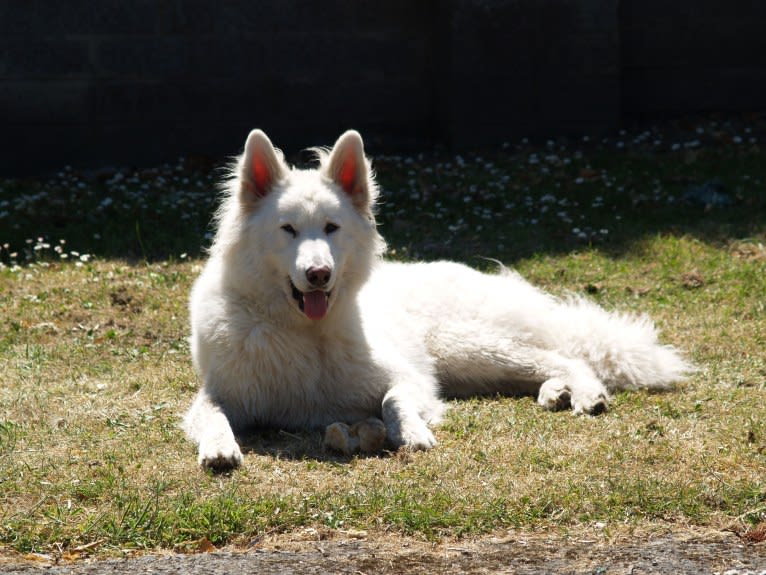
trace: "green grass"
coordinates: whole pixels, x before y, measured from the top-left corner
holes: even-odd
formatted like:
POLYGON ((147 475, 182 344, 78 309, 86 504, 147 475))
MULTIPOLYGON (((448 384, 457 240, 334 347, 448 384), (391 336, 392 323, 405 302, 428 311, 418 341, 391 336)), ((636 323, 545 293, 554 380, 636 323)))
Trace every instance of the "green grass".
POLYGON ((650 313, 662 330, 663 340, 682 348, 701 369, 675 392, 618 394, 609 413, 594 419, 541 411, 531 399, 487 398, 456 402, 436 434, 440 444, 432 451, 347 459, 323 452, 320 434, 265 431, 242 439, 247 454, 243 468, 230 476, 214 476, 196 468, 194 449, 177 426, 197 387, 189 357, 186 300, 199 266, 216 194, 211 184, 219 174, 200 162, 88 178, 69 169, 49 178, 0 181, 0 549, 53 554, 83 550, 105 556, 128 550, 196 550, 201 541, 244 547, 268 534, 296 534, 305 529, 403 534, 429 540, 475 536, 505 529, 630 531, 698 526, 745 530, 766 519, 766 315, 766 156, 740 125, 722 123, 675 134, 678 144, 655 131, 648 137, 626 134, 604 143, 563 142, 514 146, 485 155, 380 157, 375 163, 384 196, 378 218, 394 259, 450 257, 486 270, 495 267, 485 256, 514 266, 533 282, 556 293, 582 292, 608 308, 650 313), (727 197, 726 205, 707 206, 683 200, 695 187, 714 180, 727 197), (730 143, 736 133, 744 134, 744 144, 730 143))

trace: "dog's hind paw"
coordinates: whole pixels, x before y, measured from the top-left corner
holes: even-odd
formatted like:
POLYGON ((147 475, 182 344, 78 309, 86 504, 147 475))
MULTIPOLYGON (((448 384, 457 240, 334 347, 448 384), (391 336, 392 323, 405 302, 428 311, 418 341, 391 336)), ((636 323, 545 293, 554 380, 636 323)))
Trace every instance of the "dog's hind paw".
POLYGON ((328 426, 325 431, 324 444, 325 448, 341 452, 348 456, 360 451, 367 454, 377 453, 383 449, 386 438, 386 430, 382 421, 376 418, 370 418, 350 426, 341 422, 334 423, 328 426))
POLYGON ((572 405, 573 412, 578 415, 583 414, 596 416, 606 412, 608 408, 608 399, 606 395, 600 393, 593 396, 577 397, 573 400, 572 405))
POLYGON ((224 443, 219 443, 214 441, 200 442, 198 458, 198 462, 201 467, 205 469, 210 469, 216 473, 230 470, 240 466, 243 461, 243 456, 239 447, 236 442, 224 443))
POLYGON ((547 410, 556 411, 571 408, 574 414, 600 415, 608 410, 609 399, 606 391, 601 389, 601 385, 595 386, 572 386, 557 378, 552 378, 541 385, 538 395, 537 403, 547 410))
POLYGON ((352 455, 359 450, 359 439, 351 434, 351 428, 346 424, 342 422, 331 423, 325 430, 324 443, 325 449, 336 451, 348 456, 352 455))
POLYGON ((374 418, 369 418, 354 425, 352 429, 358 436, 359 440, 360 450, 364 453, 370 454, 379 452, 383 449, 387 436, 385 425, 380 419, 374 418))

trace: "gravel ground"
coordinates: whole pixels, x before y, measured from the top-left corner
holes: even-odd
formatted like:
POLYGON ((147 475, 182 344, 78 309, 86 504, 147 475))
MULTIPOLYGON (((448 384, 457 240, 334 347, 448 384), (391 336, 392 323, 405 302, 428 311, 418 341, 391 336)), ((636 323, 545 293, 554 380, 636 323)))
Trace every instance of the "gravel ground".
POLYGON ((514 534, 506 537, 437 545, 390 538, 379 541, 344 539, 286 543, 246 552, 219 552, 191 555, 148 555, 129 559, 71 563, 66 565, 42 565, 34 562, 0 564, 0 573, 24 575, 146 574, 159 575, 182 574, 236 574, 240 573, 281 574, 313 573, 318 574, 406 574, 511 573, 522 575, 636 575, 659 574, 694 575, 706 574, 729 575, 766 575, 766 544, 742 541, 733 533, 709 533, 691 536, 667 535, 642 541, 636 539, 613 543, 514 534))

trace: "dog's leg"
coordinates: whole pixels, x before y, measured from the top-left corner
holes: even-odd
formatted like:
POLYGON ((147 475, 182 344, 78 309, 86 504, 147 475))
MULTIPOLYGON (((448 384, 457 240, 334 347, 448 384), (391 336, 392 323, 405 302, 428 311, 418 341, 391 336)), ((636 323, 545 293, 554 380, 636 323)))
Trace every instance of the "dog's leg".
POLYGON ((537 399, 538 404, 546 409, 553 410, 564 409, 570 407, 575 414, 584 414, 597 415, 607 410, 609 398, 608 392, 604 384, 600 381, 591 368, 584 360, 568 358, 552 351, 536 350, 532 355, 539 374, 544 381, 540 386, 537 399))
POLYGON ((515 395, 520 394, 536 394, 538 403, 546 409, 555 410, 570 408, 577 414, 598 414, 604 412, 608 405, 608 391, 588 364, 582 359, 567 357, 557 352, 518 344, 512 341, 491 341, 485 337, 478 337, 471 340, 455 341, 449 351, 446 347, 438 350, 442 361, 436 365, 440 380, 444 382, 444 392, 449 396, 466 397, 478 394, 499 393, 515 395))
MULTIPOLYGON (((386 429, 388 440, 396 448, 402 447, 417 450, 424 450, 435 446, 437 442, 427 423, 439 418, 444 408, 440 400, 434 396, 430 396, 427 390, 416 384, 408 382, 404 382, 393 386, 386 394, 382 403, 382 416, 386 429)), ((430 384, 427 389, 431 388, 430 384)))
POLYGON ((189 437, 198 444, 198 462, 200 466, 218 471, 223 471, 237 467, 243 462, 243 456, 234 436, 229 420, 220 405, 215 402, 204 388, 199 391, 193 404, 185 418, 183 427, 189 437))
POLYGON ((606 387, 598 379, 587 364, 579 360, 571 360, 565 359, 565 365, 558 365, 555 370, 562 374, 547 379, 540 387, 537 399, 538 404, 546 409, 553 410, 565 409, 570 407, 575 414, 582 414, 597 415, 606 411, 609 403, 609 396, 606 387))

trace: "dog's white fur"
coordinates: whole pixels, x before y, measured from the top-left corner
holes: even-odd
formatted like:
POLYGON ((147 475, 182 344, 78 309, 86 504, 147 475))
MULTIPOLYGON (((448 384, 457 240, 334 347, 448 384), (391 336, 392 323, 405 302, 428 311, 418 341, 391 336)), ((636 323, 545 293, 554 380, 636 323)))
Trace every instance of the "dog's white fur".
POLYGON ((508 269, 486 275, 456 262, 396 264, 382 260, 385 244, 377 232, 373 214, 378 190, 358 132, 346 131, 330 151, 317 150, 321 166, 314 170, 291 169, 263 132, 254 129, 228 183, 209 259, 191 294, 191 354, 203 384, 183 423, 188 436, 199 445, 199 464, 216 469, 238 466, 243 459, 233 431, 255 425, 284 428, 320 428, 337 421, 353 423, 372 416, 383 418, 391 446, 425 449, 436 444, 429 426, 438 423, 445 409, 441 396, 462 397, 486 393, 535 394, 540 405, 550 410, 570 406, 576 414, 604 411, 611 391, 633 388, 668 388, 690 368, 673 348, 659 344, 650 319, 607 312, 582 298, 558 299, 539 290, 508 269))

